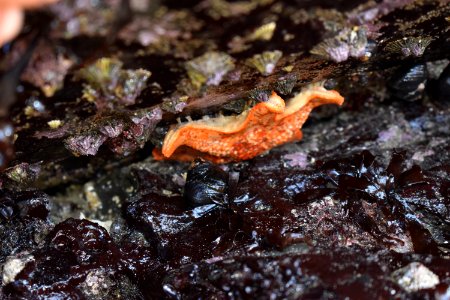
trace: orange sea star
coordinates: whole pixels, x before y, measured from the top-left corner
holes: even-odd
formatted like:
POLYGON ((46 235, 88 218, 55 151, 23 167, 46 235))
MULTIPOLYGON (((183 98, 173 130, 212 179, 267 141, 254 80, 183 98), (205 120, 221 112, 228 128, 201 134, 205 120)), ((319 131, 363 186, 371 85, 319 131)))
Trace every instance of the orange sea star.
POLYGON ((222 116, 215 118, 192 121, 172 127, 167 134, 164 140, 162 150, 156 149, 152 152, 156 159, 171 159, 187 161, 200 157, 216 163, 220 163, 250 159, 272 148, 288 142, 297 141, 302 138, 301 128, 308 117, 313 108, 325 104, 335 104, 342 105, 344 98, 335 90, 326 90, 323 86, 315 85, 307 88, 293 98, 286 101, 273 92, 268 101, 258 103, 250 109, 236 116, 222 116))

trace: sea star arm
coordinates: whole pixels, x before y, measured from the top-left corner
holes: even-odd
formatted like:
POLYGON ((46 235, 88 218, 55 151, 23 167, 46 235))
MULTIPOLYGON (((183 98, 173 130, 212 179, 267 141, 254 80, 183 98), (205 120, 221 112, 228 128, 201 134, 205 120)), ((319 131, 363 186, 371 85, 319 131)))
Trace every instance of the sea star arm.
POLYGON ((166 136, 163 145, 162 151, 154 150, 154 158, 165 158, 187 160, 200 156, 215 162, 239 161, 252 158, 272 148, 285 143, 302 139, 301 127, 308 117, 313 108, 325 104, 342 104, 344 99, 338 92, 326 89, 319 85, 315 85, 307 88, 297 95, 285 102, 274 92, 268 101, 259 103, 249 110, 237 116, 225 116, 204 120, 193 121, 173 127, 166 136))

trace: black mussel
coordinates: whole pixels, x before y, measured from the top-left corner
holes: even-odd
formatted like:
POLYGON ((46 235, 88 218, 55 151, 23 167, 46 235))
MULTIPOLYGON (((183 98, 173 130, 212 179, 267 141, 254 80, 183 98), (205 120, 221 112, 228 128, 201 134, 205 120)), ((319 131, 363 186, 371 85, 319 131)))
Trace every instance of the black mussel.
POLYGON ((228 182, 229 175, 219 167, 209 162, 197 161, 192 168, 188 172, 184 192, 184 198, 189 204, 191 206, 195 207, 212 203, 225 204, 227 196, 228 182))
POLYGON ((409 66, 405 68, 401 68, 395 72, 388 82, 388 87, 393 96, 402 100, 409 101, 416 101, 422 98, 425 90, 425 86, 427 79, 428 72, 425 64, 417 64, 413 66, 409 66))
POLYGON ((440 100, 445 101, 450 101, 450 63, 444 70, 439 77, 438 82, 438 96, 440 100))
POLYGON ((338 87, 338 82, 335 78, 331 78, 326 80, 325 81, 323 85, 325 89, 329 90, 336 89, 337 85, 338 87))
POLYGON ((13 140, 14 130, 13 126, 9 121, 1 120, 0 123, 0 170, 4 170, 8 165, 9 161, 13 158, 14 154, 13 140))
POLYGON ((159 126, 155 128, 155 129, 151 134, 149 138, 150 142, 156 147, 162 148, 163 142, 166 135, 169 129, 169 127, 167 126, 159 126))

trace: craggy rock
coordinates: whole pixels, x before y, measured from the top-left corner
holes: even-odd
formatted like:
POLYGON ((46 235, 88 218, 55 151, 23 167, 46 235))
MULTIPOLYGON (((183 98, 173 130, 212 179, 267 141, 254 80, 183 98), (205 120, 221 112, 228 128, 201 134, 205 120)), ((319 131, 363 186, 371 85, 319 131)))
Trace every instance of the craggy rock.
MULTIPOLYGON (((360 298, 371 299, 387 298, 408 299, 412 297, 425 298, 432 298, 435 294, 431 289, 425 287, 410 293, 406 290, 391 277, 391 273, 412 261, 426 259, 426 256, 396 254, 382 251, 376 252, 367 252, 358 248, 349 248, 343 249, 337 248, 332 251, 325 249, 302 254, 280 254, 268 256, 237 256, 189 265, 168 275, 164 282, 164 290, 169 299, 196 299, 200 297, 235 299, 251 299, 255 297, 263 299, 301 299, 322 298, 326 299, 345 298, 356 299, 360 298)), ((441 278, 446 278, 438 283, 444 288, 436 294, 442 297, 448 285, 448 270, 450 266, 448 260, 428 257, 428 266, 441 278)))
POLYGON ((1 240, 0 249, 0 262, 4 262, 7 256, 14 255, 22 251, 26 251, 31 250, 42 244, 42 241, 53 225, 48 218, 50 209, 48 196, 42 192, 14 192, 3 188, 0 193, 0 236, 1 240))
POLYGON ((190 299, 207 298, 230 299, 336 299, 447 299, 450 292, 450 161, 449 42, 448 33, 450 9, 445 1, 291 1, 257 0, 235 1, 216 0, 188 1, 67 1, 61 1, 42 11, 29 14, 23 33, 12 43, 2 48, 0 59, 2 100, 0 104, 0 165, 7 169, 0 174, 0 242, 1 299, 190 299), (275 91, 288 100, 304 86, 321 80, 327 89, 335 89, 346 98, 342 108, 322 107, 312 113, 302 129, 304 137, 300 142, 283 145, 247 161, 218 165, 200 161, 191 164, 173 161, 154 161, 151 148, 160 147, 171 125, 214 116, 240 114, 275 91))
POLYGON ((132 274, 135 266, 130 266, 121 260, 122 252, 109 236, 105 229, 94 223, 84 220, 69 219, 57 225, 47 236, 44 247, 32 252, 33 259, 16 275, 14 281, 4 286, 3 295, 14 298, 38 298, 43 299, 51 297, 60 297, 71 299, 87 298, 92 299, 110 299, 124 296, 128 299, 138 299, 142 297, 139 291, 125 274, 132 274))

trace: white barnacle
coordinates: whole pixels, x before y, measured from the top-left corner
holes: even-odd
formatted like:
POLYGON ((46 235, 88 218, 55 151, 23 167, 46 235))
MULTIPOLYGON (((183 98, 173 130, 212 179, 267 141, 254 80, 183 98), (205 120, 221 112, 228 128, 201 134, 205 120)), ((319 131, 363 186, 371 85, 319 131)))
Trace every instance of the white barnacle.
POLYGON ((235 66, 234 61, 235 61, 232 57, 225 53, 219 52, 207 52, 201 56, 187 62, 185 66, 190 80, 194 86, 199 87, 204 84, 209 85, 219 85, 223 78, 229 71, 233 70, 235 66))
POLYGON ((282 52, 278 50, 273 50, 275 51, 266 51, 260 54, 256 54, 251 58, 246 61, 247 65, 251 66, 258 70, 261 74, 266 75, 268 75, 272 73, 277 63, 282 56, 282 52))

